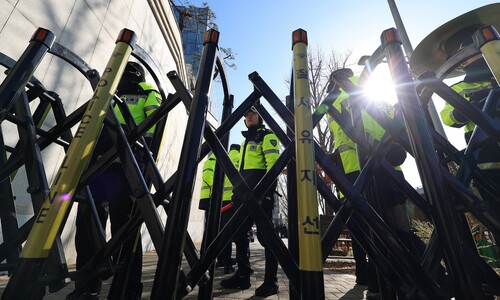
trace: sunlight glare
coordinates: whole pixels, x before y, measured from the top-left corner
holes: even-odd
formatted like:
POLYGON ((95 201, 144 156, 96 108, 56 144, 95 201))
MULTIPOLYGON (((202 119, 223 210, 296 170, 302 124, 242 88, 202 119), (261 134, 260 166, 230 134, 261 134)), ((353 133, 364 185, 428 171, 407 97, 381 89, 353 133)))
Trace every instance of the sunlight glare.
POLYGON ((383 101, 393 105, 397 102, 396 94, 392 80, 391 75, 386 65, 380 65, 375 69, 370 77, 364 90, 367 97, 370 101, 383 101))

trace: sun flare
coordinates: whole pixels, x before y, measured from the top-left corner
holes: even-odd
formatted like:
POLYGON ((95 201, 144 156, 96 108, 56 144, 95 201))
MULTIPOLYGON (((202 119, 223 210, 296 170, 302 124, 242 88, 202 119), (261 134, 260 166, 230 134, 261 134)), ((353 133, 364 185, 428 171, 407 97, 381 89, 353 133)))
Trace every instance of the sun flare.
POLYGON ((387 67, 382 65, 375 69, 371 75, 364 89, 364 93, 370 101, 383 101, 392 104, 396 104, 397 100, 395 91, 390 72, 387 67))

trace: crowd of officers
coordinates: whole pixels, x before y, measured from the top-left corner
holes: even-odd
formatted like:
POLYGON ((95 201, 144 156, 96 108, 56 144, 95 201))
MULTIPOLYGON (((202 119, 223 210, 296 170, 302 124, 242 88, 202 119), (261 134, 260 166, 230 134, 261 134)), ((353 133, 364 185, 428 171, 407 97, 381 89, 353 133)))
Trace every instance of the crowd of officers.
MULTIPOLYGON (((339 84, 342 80, 348 80, 357 86, 359 79, 350 69, 343 68, 331 73, 327 96, 324 102, 330 111, 335 110, 349 121, 345 124, 340 124, 327 113, 328 125, 334 139, 333 163, 340 167, 352 183, 356 181, 365 157, 361 156, 355 143, 345 131, 346 127, 360 121, 363 123, 365 137, 372 150, 381 140, 386 132, 368 112, 366 106, 361 112, 361 120, 352 120, 350 96, 339 84)), ((251 189, 255 187, 277 160, 280 154, 280 143, 276 135, 263 124, 263 120, 254 106, 243 116, 247 130, 242 132, 244 140, 241 145, 231 145, 228 153, 231 160, 251 189)), ((110 214, 112 233, 125 224, 129 217, 134 201, 122 167, 118 161, 91 181, 90 189, 103 225, 110 214)), ((384 181, 382 176, 374 176, 369 200, 404 244, 418 258, 425 251, 425 245, 412 231, 405 208, 406 196, 395 186, 384 181)), ((149 84, 145 82, 145 71, 138 63, 129 62, 116 93, 129 107, 137 124, 141 122, 159 106, 161 101, 159 93, 149 84)), ((248 233, 255 221, 249 216, 234 236, 237 270, 233 267, 235 261, 231 258, 232 242, 218 256, 218 266, 224 267, 224 274, 235 273, 219 282, 223 288, 238 289, 250 289, 250 277, 254 272, 250 264, 250 254, 248 233)), ((466 75, 464 80, 452 86, 454 90, 479 108, 483 106, 490 90, 498 86, 483 58, 478 58, 463 68, 466 75)), ((90 237, 89 208, 85 203, 79 203, 78 210, 76 239, 77 259, 77 269, 85 265, 98 248, 90 237)), ((376 270, 361 245, 361 237, 353 237, 353 253, 356 263, 356 283, 368 286, 368 291, 375 295, 383 283, 378 280, 376 270)), ((142 292, 141 276, 142 256, 139 231, 137 237, 128 242, 134 256, 128 258, 130 276, 124 290, 131 299, 139 299, 142 292)), ((477 159, 477 165, 489 179, 496 181, 500 178, 500 147, 497 140, 482 144, 477 159)), ((255 291, 256 296, 265 297, 278 293, 277 275, 278 261, 264 241, 257 235, 265 250, 265 267, 264 282, 255 291)), ((212 153, 204 163, 199 208, 205 211, 205 223, 208 218, 215 166, 217 161, 212 153)), ((236 210, 243 204, 233 191, 233 187, 226 175, 224 180, 221 215, 221 228, 225 226, 236 210)), ((465 137, 468 142, 475 126, 467 116, 447 104, 440 113, 444 124, 455 127, 465 127, 465 137)), ((81 282, 77 280, 75 290, 67 299, 98 299, 102 281, 96 277, 81 282)), ((401 165, 408 154, 400 144, 392 142, 385 158, 402 177, 401 165)), ((464 46, 471 43, 471 30, 469 28, 456 32, 446 54, 450 56, 464 46)), ((271 222, 275 203, 276 181, 258 202, 271 222)), ((107 133, 103 130, 94 154, 93 161, 112 146, 107 133)), ((480 195, 496 214, 500 217, 500 203, 478 185, 480 195)), ((384 102, 373 102, 366 105, 376 105, 378 111, 393 119, 397 108, 384 102)), ((139 166, 144 167, 144 160, 140 152, 135 152, 139 166)), ((115 108, 119 121, 125 123, 119 109, 115 108)), ((344 200, 344 195, 339 192, 339 199, 344 200)), ((153 127, 147 134, 155 132, 153 127)), ((496 241, 500 239, 496 232, 496 241)), ((117 256, 118 260, 126 258, 117 256)))
MULTIPOLYGON (((347 80, 357 86, 360 78, 354 75, 352 69, 342 68, 331 73, 328 90, 328 95, 323 102, 329 110, 336 110, 346 123, 340 124, 327 113, 328 124, 334 140, 333 162, 342 169, 349 180, 354 183, 359 176, 362 164, 370 153, 362 154, 356 144, 344 130, 348 127, 361 122, 364 129, 364 137, 370 149, 375 149, 385 134, 385 130, 368 111, 384 114, 384 118, 395 119, 397 107, 382 101, 363 103, 359 119, 352 119, 350 96, 338 83, 347 80), (371 110, 370 105, 377 108, 371 110)), ((409 251, 417 258, 423 255, 426 245, 414 232, 409 219, 406 205, 407 197, 397 186, 388 182, 380 171, 376 171, 367 189, 368 200, 409 251)), ((481 110, 491 90, 499 87, 483 57, 479 55, 467 62, 460 70, 465 76, 462 80, 450 87, 481 110)), ((253 130, 248 121, 255 112, 250 111, 245 115, 248 132, 244 132, 245 140, 239 168, 250 187, 254 187, 275 159, 274 155, 278 155, 279 148, 273 143, 266 143, 266 138, 256 139, 257 146, 262 145, 262 156, 247 156, 249 135, 253 130), (250 158, 263 163, 257 177, 249 176, 248 163, 250 158), (266 155, 266 145, 273 150, 273 158, 268 161, 266 155)), ((380 289, 391 289, 380 276, 362 246, 364 237, 353 237, 353 254, 356 264, 356 284, 367 286, 369 298, 376 299, 380 297, 380 289)), ((497 183, 500 176, 500 142, 490 139, 479 144, 475 163, 487 180, 497 183)), ((253 273, 248 263, 248 246, 237 248, 242 241, 236 238, 238 270, 232 277, 222 280, 221 286, 225 288, 236 288, 245 289, 250 286, 249 276, 253 273)), ((440 113, 443 123, 448 126, 465 128, 465 140, 469 142, 475 126, 466 115, 461 113, 448 103, 440 113)), ((271 252, 266 247, 266 265, 264 282, 256 291, 257 296, 268 296, 278 292, 279 288, 276 284, 276 270, 277 264, 271 252)), ((444 44, 445 57, 450 57, 466 46, 472 44, 471 34, 478 28, 458 28, 444 44)), ((401 166, 405 161, 407 156, 406 150, 397 142, 392 142, 389 146, 385 158, 399 175, 404 178, 401 166)), ((485 204, 496 216, 500 216, 500 202, 479 184, 473 183, 485 204)), ((444 267, 440 266, 436 276, 438 283, 448 289, 450 283, 444 267)), ((272 222, 272 201, 266 201, 267 196, 260 202, 272 222)), ((257 132, 264 129, 270 141, 277 141, 275 135, 267 130, 256 126, 257 132)), ((499 234, 493 231, 493 243, 500 240, 499 234)), ((339 198, 344 202, 345 196, 339 191, 339 198)), ((364 224, 362 230, 369 233, 369 228, 364 224)), ((246 231, 242 231, 247 246, 246 231)), ((262 122, 256 111, 260 127, 262 122)), ((233 201, 238 202, 237 198, 233 197, 233 201)))

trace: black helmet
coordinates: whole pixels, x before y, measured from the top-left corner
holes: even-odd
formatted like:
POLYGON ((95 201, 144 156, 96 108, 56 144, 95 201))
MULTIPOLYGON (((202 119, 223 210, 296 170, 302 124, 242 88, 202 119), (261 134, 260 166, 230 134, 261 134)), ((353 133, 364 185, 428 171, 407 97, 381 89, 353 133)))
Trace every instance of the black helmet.
MULTIPOLYGON (((474 32, 484 26, 492 25, 496 28, 500 28, 500 18, 498 18, 500 11, 500 3, 494 3, 475 9, 457 17, 447 22, 436 29, 424 38, 415 48, 411 55, 409 63, 412 70, 418 75, 426 71, 431 71, 436 73, 455 52, 472 41, 470 37, 474 32)), ((448 78, 464 75, 464 70, 455 69, 444 75, 448 78)))
POLYGON ((143 67, 139 64, 135 62, 127 62, 123 75, 118 85, 117 90, 117 95, 119 96, 130 93, 133 94, 142 91, 138 85, 138 84, 145 81, 145 72, 143 67))
POLYGON ((133 81, 138 83, 141 82, 145 81, 145 71, 143 67, 139 64, 135 62, 128 62, 125 68, 123 76, 127 78, 128 80, 133 81))
POLYGON ((338 93, 340 87, 336 82, 334 78, 349 78, 353 76, 354 74, 351 68, 342 68, 336 70, 331 73, 329 79, 329 83, 327 87, 327 93, 338 93))
POLYGON ((241 146, 238 144, 231 144, 230 146, 230 150, 235 150, 240 151, 241 146))
MULTIPOLYGON (((471 80, 478 81, 486 81, 491 79, 492 75, 488 66, 485 60, 479 54, 467 61, 468 64, 464 66, 460 66, 455 69, 455 71, 462 72, 466 74, 464 81, 471 82, 471 80)), ((466 28, 454 34, 449 40, 445 41, 443 49, 446 53, 448 59, 458 52, 463 48, 469 45, 473 44, 472 36, 477 29, 475 28, 466 28)))
POLYGON ((340 68, 342 69, 338 69, 332 72, 330 76, 330 80, 333 80, 334 77, 348 78, 353 76, 354 74, 352 70, 353 69, 347 68, 340 68))

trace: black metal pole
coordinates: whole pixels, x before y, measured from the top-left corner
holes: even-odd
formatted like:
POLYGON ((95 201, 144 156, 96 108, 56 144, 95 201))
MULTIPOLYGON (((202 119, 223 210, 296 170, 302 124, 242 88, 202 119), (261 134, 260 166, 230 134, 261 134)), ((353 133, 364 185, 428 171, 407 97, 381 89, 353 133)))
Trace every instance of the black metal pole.
POLYGON ((381 36, 381 43, 385 50, 388 63, 396 88, 396 92, 403 111, 404 119, 408 129, 408 133, 419 172, 430 205, 434 223, 442 246, 447 267, 452 277, 456 299, 472 299, 485 298, 480 285, 474 273, 469 261, 464 254, 461 235, 458 224, 457 216, 454 207, 449 200, 449 194, 445 188, 442 172, 429 132, 427 123, 414 86, 409 71, 405 61, 397 29, 392 28, 384 31, 381 36))
MULTIPOLYGON (((14 196, 12 191, 12 187, 9 179, 5 179, 0 182, 0 216, 2 231, 3 241, 9 241, 19 228, 17 218, 14 201, 14 196)), ((17 247, 10 249, 6 254, 7 263, 16 263, 21 249, 19 245, 17 247)), ((0 164, 4 164, 7 159, 5 147, 1 125, 0 126, 0 164)))
MULTIPOLYGON (((295 262, 298 264, 298 229, 297 222, 298 218, 297 213, 297 201, 296 186, 292 183, 296 183, 296 175, 295 168, 296 170, 295 160, 291 159, 287 166, 287 171, 286 175, 287 179, 288 220, 287 224, 288 234, 288 248, 295 262)), ((293 81, 293 76, 291 76, 290 96, 286 97, 286 105, 293 115, 294 111, 293 81)), ((290 299, 300 299, 300 286, 293 286, 293 282, 289 280, 289 285, 290 299)), ((295 130, 292 130, 287 127, 287 136, 293 141, 295 130)))
MULTIPOLYGON (((221 203, 223 194, 224 180, 224 173, 221 167, 217 163, 214 173, 214 179, 207 223, 207 228, 204 239, 204 246, 210 245, 217 235, 220 227, 221 203)), ((213 281, 215 264, 212 264, 209 269, 209 279, 206 283, 199 286, 198 299, 202 300, 207 299, 212 299, 213 281)), ((221 122, 223 122, 231 115, 233 107, 233 102, 234 98, 233 95, 226 95, 224 98, 221 122)), ((229 143, 229 133, 220 140, 223 147, 227 150, 229 143)), ((227 240, 230 245, 232 240, 227 240)), ((203 252, 205 249, 202 249, 202 254, 203 252)))
POLYGON ((182 258, 182 252, 184 247, 191 203, 191 199, 197 167, 197 158, 205 123, 209 92, 216 60, 219 33, 215 30, 210 30, 205 33, 204 49, 194 96, 191 108, 179 163, 179 171, 177 183, 173 193, 173 202, 170 208, 170 212, 166 227, 151 295, 151 299, 176 299, 176 290, 182 258))
POLYGON ((31 230, 20 256, 20 261, 3 294, 1 299, 15 299, 36 298, 40 296, 37 292, 38 287, 36 283, 49 252, 53 246, 55 239, 65 222, 82 173, 90 158, 90 154, 85 156, 88 145, 92 146, 99 133, 104 119, 106 110, 111 102, 111 96, 114 92, 123 72, 124 68, 136 39, 135 33, 127 29, 123 29, 118 37, 114 51, 107 64, 105 73, 99 82, 99 87, 95 91, 81 123, 52 185, 48 197, 44 199, 43 205, 31 230))
MULTIPOLYGON (((33 208, 35 213, 39 212, 44 200, 49 195, 49 185, 47 180, 40 149, 36 146, 35 139, 36 141, 35 125, 32 118, 26 93, 22 92, 19 100, 15 102, 13 107, 17 116, 24 120, 24 126, 18 126, 18 131, 26 161, 25 166, 29 188, 27 190, 32 199, 33 208)), ((57 236, 53 247, 50 252, 46 265, 47 273, 55 274, 59 272, 67 272, 67 266, 64 254, 64 248, 61 239, 57 236)), ((51 290, 58 290, 64 286, 64 282, 59 281, 58 285, 54 282, 51 286, 51 290)))
POLYGON ((25 50, 14 67, 9 73, 0 86, 0 123, 4 120, 5 116, 10 110, 13 105, 17 100, 21 92, 32 76, 34 72, 46 53, 52 45, 55 39, 55 35, 47 29, 42 28, 38 28, 30 39, 30 45, 25 50))

